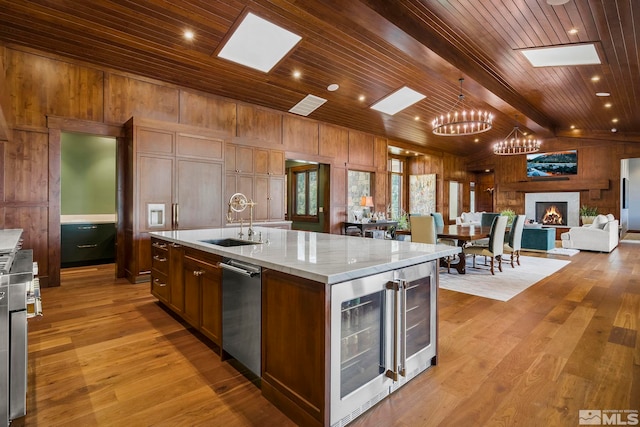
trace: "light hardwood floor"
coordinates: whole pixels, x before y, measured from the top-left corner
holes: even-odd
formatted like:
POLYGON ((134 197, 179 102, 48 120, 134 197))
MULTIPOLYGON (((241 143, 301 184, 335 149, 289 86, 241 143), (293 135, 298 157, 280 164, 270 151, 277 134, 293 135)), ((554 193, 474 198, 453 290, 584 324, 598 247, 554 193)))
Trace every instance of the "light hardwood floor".
MULTIPOLYGON (((640 264, 640 244, 622 244, 611 254, 581 252, 560 272, 546 278, 506 303, 444 290, 440 292, 439 365, 428 370, 354 422, 352 426, 577 426, 579 409, 640 410, 640 264)), ((28 416, 16 421, 13 426, 153 426, 285 426, 294 424, 261 396, 260 391, 214 353, 207 343, 164 310, 150 294, 148 284, 132 285, 122 280, 113 280, 114 265, 63 270, 63 282, 60 288, 42 289, 45 317, 30 320, 28 416)))

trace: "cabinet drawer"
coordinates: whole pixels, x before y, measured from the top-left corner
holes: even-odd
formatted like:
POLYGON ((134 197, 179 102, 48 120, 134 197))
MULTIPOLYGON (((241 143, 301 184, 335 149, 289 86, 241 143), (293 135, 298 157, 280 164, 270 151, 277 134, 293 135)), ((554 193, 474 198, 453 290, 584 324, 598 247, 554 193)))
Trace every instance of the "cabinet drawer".
POLYGON ((159 299, 165 302, 169 301, 170 290, 168 284, 168 276, 162 273, 155 269, 152 269, 151 276, 151 293, 159 299))
POLYGON ((169 270, 169 253, 167 249, 157 247, 152 245, 152 268, 157 270, 163 274, 167 275, 169 270))
POLYGON ((61 259, 63 266, 66 264, 80 263, 94 261, 113 261, 115 257, 115 247, 116 229, 114 223, 103 223, 99 224, 83 223, 81 224, 63 224, 61 227, 61 259))

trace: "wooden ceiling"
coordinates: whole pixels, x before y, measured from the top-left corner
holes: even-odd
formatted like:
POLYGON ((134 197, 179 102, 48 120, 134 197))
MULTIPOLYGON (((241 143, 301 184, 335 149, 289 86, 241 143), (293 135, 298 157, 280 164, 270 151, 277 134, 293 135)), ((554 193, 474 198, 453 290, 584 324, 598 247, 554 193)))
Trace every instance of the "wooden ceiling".
POLYGON ((544 139, 555 136, 640 140, 640 5, 637 0, 570 0, 565 5, 551 6, 544 0, 161 0, 134 1, 120 0, 65 1, 59 0, 0 0, 0 41, 10 46, 24 46, 287 112, 309 93, 329 100, 308 117, 380 135, 396 140, 462 155, 481 154, 513 129, 517 115, 520 128, 544 139), (248 10, 303 37, 294 50, 269 73, 262 73, 216 57, 216 53, 237 22, 248 10), (492 110, 495 116, 493 129, 480 135, 461 137, 435 137, 431 131, 431 118, 450 110, 459 96, 459 78, 464 78, 463 90, 466 107, 492 110), (594 41, 603 61, 602 65, 533 68, 518 49, 567 44, 594 41), (428 97, 392 117, 369 109, 374 102, 406 84, 428 97), (182 36, 186 28, 196 32, 194 41, 186 41, 182 36), (337 92, 326 91, 331 82, 341 85, 337 92), (595 92, 610 92, 609 98, 596 97, 595 92), (296 69, 303 74, 298 80, 291 76, 296 69), (579 31, 573 35, 567 32, 573 27, 579 31), (590 79, 599 75, 598 83, 590 79))

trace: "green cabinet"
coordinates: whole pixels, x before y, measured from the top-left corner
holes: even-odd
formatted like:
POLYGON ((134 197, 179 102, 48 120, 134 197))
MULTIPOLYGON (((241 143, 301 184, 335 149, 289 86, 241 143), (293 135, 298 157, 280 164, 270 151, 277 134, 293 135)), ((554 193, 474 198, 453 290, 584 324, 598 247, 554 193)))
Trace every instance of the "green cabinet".
POLYGON ((73 224, 61 224, 61 263, 62 267, 70 267, 114 262, 115 256, 116 228, 114 223, 73 223, 73 224))

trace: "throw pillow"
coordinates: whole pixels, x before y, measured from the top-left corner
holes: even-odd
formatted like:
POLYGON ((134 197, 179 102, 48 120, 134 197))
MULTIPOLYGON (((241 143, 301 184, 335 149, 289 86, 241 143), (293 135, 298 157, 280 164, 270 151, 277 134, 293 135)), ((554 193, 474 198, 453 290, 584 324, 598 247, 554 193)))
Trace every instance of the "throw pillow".
POLYGON ((604 215, 600 214, 598 215, 597 215, 593 222, 591 226, 595 228, 602 229, 603 229, 605 225, 608 221, 607 217, 604 215))

